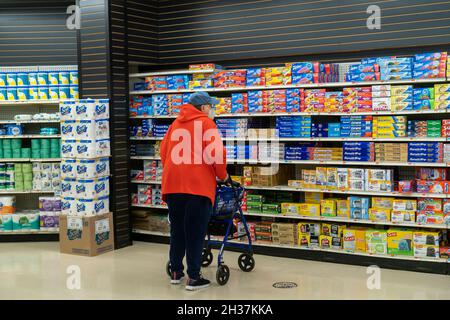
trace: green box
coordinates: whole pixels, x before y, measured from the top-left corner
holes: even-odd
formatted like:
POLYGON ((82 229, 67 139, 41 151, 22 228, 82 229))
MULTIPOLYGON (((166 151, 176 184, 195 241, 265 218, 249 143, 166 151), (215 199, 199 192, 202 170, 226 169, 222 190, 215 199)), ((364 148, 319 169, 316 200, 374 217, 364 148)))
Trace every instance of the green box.
POLYGON ((12 158, 12 152, 13 151, 4 149, 3 152, 4 159, 5 158, 12 158))
POLYGON ((247 203, 247 211, 250 212, 254 212, 261 213, 262 211, 262 204, 260 203, 247 203))
POLYGON ((22 148, 21 151, 21 157, 24 158, 31 158, 31 148, 22 148))
POLYGON ((262 203, 265 201, 265 196, 263 195, 257 195, 251 194, 247 194, 247 203, 251 202, 262 203))
POLYGON ((262 212, 265 213, 273 214, 277 214, 281 213, 281 209, 279 204, 263 204, 262 207, 262 212))

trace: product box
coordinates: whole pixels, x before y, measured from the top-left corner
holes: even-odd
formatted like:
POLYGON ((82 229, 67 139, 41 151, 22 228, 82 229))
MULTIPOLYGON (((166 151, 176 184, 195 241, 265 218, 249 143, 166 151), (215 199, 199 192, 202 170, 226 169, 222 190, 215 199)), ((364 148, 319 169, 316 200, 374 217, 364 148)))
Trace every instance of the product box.
POLYGON ((417 201, 415 200, 406 200, 394 199, 393 204, 393 210, 400 211, 416 211, 417 209, 417 201))
POLYGON ((330 216, 328 217, 336 216, 336 201, 332 199, 328 199, 326 200, 322 200, 320 204, 321 208, 321 216, 330 216))
POLYGON ((419 231, 415 231, 413 234, 413 241, 414 245, 422 245, 439 246, 440 240, 442 236, 443 235, 439 232, 419 231))
POLYGON ((380 221, 378 222, 385 221, 390 221, 391 219, 391 210, 389 209, 369 208, 369 219, 372 221, 380 221))
POLYGON ((374 230, 367 230, 366 233, 366 249, 367 253, 372 254, 378 254, 383 255, 387 254, 388 250, 387 245, 387 233, 386 231, 374 230))
POLYGON ((411 231, 400 229, 389 229, 387 233, 388 241, 388 253, 391 255, 400 255, 413 256, 413 232, 411 231))
POLYGON ((343 249, 352 252, 365 252, 366 250, 366 231, 365 229, 357 228, 346 228, 343 232, 343 249))
POLYGON ((114 250, 114 236, 113 217, 112 212, 100 215, 87 217, 73 217, 65 215, 60 215, 60 252, 62 253, 89 256, 95 256, 114 250))
POLYGON ((391 221, 394 222, 403 223, 408 222, 412 223, 415 222, 416 218, 416 214, 415 211, 397 210, 393 210, 391 213, 391 221))
POLYGON ((350 218, 350 210, 349 201, 347 200, 337 200, 336 202, 337 216, 343 218, 350 218))
POLYGON ((439 245, 430 245, 414 244, 414 257, 423 258, 440 258, 440 250, 439 245))

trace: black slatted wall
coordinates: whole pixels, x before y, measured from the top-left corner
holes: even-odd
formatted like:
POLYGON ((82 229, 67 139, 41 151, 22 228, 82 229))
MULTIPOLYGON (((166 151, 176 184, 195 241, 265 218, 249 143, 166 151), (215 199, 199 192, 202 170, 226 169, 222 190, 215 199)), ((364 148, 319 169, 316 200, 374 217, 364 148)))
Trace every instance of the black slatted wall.
POLYGON ((128 54, 130 64, 144 64, 153 65, 157 64, 158 39, 158 33, 157 24, 158 20, 157 11, 157 0, 151 0, 146 1, 136 0, 127 0, 126 3, 127 7, 128 39, 128 54))
POLYGON ((444 45, 450 43, 450 1, 434 0, 380 0, 376 1, 334 0, 310 0, 306 1, 294 0, 211 0, 200 1, 160 0, 158 20, 159 64, 185 64, 195 62, 204 62, 279 57, 374 50, 405 48, 428 45, 444 45), (369 16, 366 12, 369 5, 377 5, 381 8, 382 22, 380 30, 369 30, 365 24, 369 16))
POLYGON ((131 244, 131 234, 129 208, 128 181, 128 125, 127 121, 128 109, 128 68, 127 45, 125 0, 80 0, 82 24, 79 40, 79 45, 81 53, 79 66, 82 85, 82 98, 110 98, 111 148, 112 153, 111 166, 111 209, 114 214, 115 230, 115 240, 116 248, 121 248, 131 244))
POLYGON ((19 0, 0 0, 0 66, 13 66, 69 64, 73 65, 77 64, 77 52, 76 31, 67 29, 66 24, 67 15, 66 10, 68 6, 75 4, 75 0, 19 0))

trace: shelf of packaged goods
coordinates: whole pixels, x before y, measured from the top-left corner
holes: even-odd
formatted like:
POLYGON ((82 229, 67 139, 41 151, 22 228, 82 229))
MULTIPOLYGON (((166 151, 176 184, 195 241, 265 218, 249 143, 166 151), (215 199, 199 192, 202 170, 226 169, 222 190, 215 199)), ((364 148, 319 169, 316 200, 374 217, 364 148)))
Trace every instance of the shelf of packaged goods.
POLYGON ((365 137, 345 138, 341 137, 331 138, 321 138, 317 137, 299 138, 233 138, 227 137, 221 139, 224 141, 249 142, 272 141, 298 142, 303 142, 307 141, 312 142, 344 142, 348 141, 363 142, 365 141, 370 142, 446 142, 448 138, 442 137, 408 137, 400 138, 402 137, 392 138, 371 138, 365 137))
POLYGON ((203 91, 210 92, 234 92, 258 90, 288 89, 293 88, 315 89, 326 88, 349 87, 355 87, 377 85, 398 85, 440 83, 448 81, 444 78, 438 78, 434 79, 416 79, 404 80, 382 81, 354 82, 317 83, 313 84, 288 85, 268 86, 239 87, 225 88, 213 88, 191 89, 169 90, 152 91, 148 90, 130 91, 130 95, 141 95, 164 94, 190 93, 203 91))
POLYGON ((18 120, 0 120, 0 124, 37 124, 56 123, 60 123, 60 120, 55 120, 51 119, 53 120, 26 120, 22 121, 18 120))
POLYGON ((135 204, 130 205, 133 207, 141 208, 145 208, 162 209, 167 209, 169 208, 165 205, 145 205, 135 204))
POLYGON ((74 100, 31 100, 21 101, 17 100, 13 101, 6 100, 4 101, 0 101, 0 105, 12 105, 10 106, 19 105, 57 105, 61 102, 76 101, 74 100))
POLYGON ((143 78, 153 76, 175 75, 196 74, 202 74, 213 73, 216 71, 220 71, 218 70, 213 69, 197 70, 192 70, 187 69, 183 70, 179 70, 163 71, 159 71, 143 73, 135 73, 129 74, 129 78, 143 78))
POLYGON ((161 183, 161 181, 143 181, 135 180, 131 180, 131 183, 138 184, 149 184, 160 185, 161 183))
POLYGON ((29 135, 19 135, 13 136, 15 135, 5 136, 0 136, 0 139, 29 139, 27 138, 36 139, 44 139, 55 138, 59 138, 62 136, 58 134, 54 135, 45 135, 35 134, 31 134, 29 135))
POLYGON ((163 137, 130 137, 130 140, 143 141, 158 141, 163 140, 163 137))
MULTIPOLYGON (((364 137, 352 138, 299 138, 233 138, 227 137, 222 139, 222 141, 241 142, 255 142, 268 141, 301 142, 338 142, 353 141, 358 142, 362 141, 373 142, 446 142, 448 138, 442 137, 431 138, 429 137, 416 137, 394 138, 368 138, 364 137)), ((130 140, 143 141, 156 141, 163 140, 163 137, 130 137, 130 140)))
POLYGON ((264 186, 245 186, 244 188, 248 190, 263 190, 278 191, 301 192, 305 192, 328 193, 335 194, 358 195, 377 196, 400 197, 412 197, 419 198, 423 197, 430 198, 450 198, 450 194, 442 194, 420 193, 416 192, 406 193, 400 193, 395 191, 389 192, 363 191, 334 190, 324 189, 302 188, 298 188, 286 186, 262 187, 264 186))
MULTIPOLYGON (((379 162, 345 161, 327 161, 301 160, 297 161, 281 160, 270 159, 270 160, 239 159, 238 159, 227 159, 227 164, 282 164, 315 165, 346 165, 369 166, 401 166, 408 167, 412 166, 423 167, 449 167, 450 163, 425 163, 403 162, 379 162)), ((141 156, 131 156, 130 159, 133 160, 161 160, 161 157, 141 156)))
POLYGON ((58 192, 52 191, 39 191, 33 190, 29 191, 25 191, 7 190, 0 190, 0 195, 2 195, 7 194, 5 195, 12 194, 54 194, 58 192))
POLYGON ((352 219, 348 218, 334 217, 328 217, 322 216, 318 217, 294 215, 275 214, 271 214, 250 212, 244 212, 244 215, 248 216, 265 217, 302 220, 313 221, 329 222, 350 223, 356 224, 373 225, 393 226, 402 227, 424 228, 435 229, 450 229, 450 225, 446 224, 438 224, 434 225, 430 224, 403 223, 387 221, 383 222, 379 221, 361 220, 352 219))
POLYGON ((7 232, 1 231, 0 233, 0 237, 2 235, 31 235, 48 234, 59 234, 59 231, 13 231, 7 232))
MULTIPOLYGON (((338 112, 300 112, 288 113, 284 112, 268 113, 238 113, 224 114, 216 115, 215 118, 227 118, 250 117, 267 117, 290 116, 364 116, 368 115, 381 116, 409 115, 436 114, 445 114, 450 113, 448 109, 443 109, 439 110, 414 110, 392 111, 373 111, 352 113, 338 112)), ((147 115, 145 116, 134 116, 129 119, 173 119, 177 118, 177 115, 163 115, 159 116, 147 115)))
POLYGON ((160 160, 162 159, 158 156, 131 156, 130 159, 133 160, 160 160))
MULTIPOLYGON (((312 251, 318 251, 335 253, 340 254, 354 255, 370 257, 379 258, 394 259, 401 260, 418 261, 440 263, 449 263, 448 259, 434 258, 425 258, 409 256, 400 256, 386 255, 372 254, 364 252, 354 252, 348 251, 341 249, 342 250, 336 249, 330 249, 314 248, 302 247, 290 245, 282 245, 270 243, 261 243, 255 242, 252 246, 259 247, 273 247, 282 248, 303 250, 312 251)), ((230 242, 237 242, 239 241, 233 240, 230 242)))
POLYGON ((171 235, 168 233, 164 232, 152 231, 137 229, 133 229, 132 231, 133 233, 144 234, 150 235, 163 236, 168 237, 171 235))
POLYGON ((40 159, 24 158, 3 158, 5 159, 0 159, 0 163, 7 162, 59 162, 62 160, 59 158, 44 158, 40 159))

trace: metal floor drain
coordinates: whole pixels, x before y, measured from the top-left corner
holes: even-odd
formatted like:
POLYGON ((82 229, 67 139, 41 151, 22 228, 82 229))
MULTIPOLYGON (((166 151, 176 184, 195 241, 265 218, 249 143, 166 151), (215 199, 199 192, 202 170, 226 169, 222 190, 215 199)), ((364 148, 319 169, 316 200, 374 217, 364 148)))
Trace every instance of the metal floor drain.
POLYGON ((274 288, 283 289, 295 288, 299 286, 296 283, 292 282, 277 282, 273 284, 273 286, 274 288))

